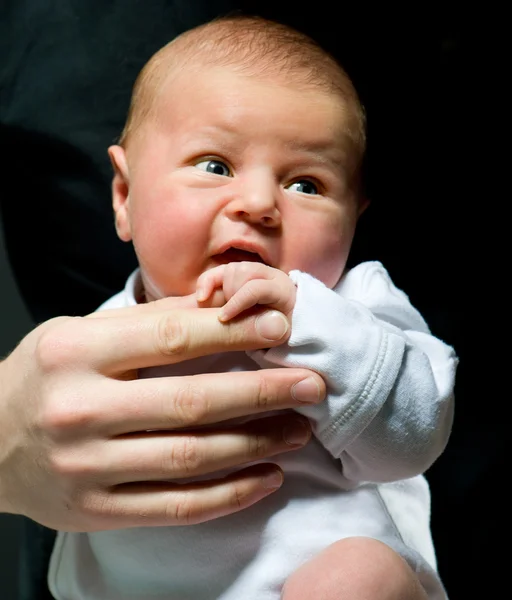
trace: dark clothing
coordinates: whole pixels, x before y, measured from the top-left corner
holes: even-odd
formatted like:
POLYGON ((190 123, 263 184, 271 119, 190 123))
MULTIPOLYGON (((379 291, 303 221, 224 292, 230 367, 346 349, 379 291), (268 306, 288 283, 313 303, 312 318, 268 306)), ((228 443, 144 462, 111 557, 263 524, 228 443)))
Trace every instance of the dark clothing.
MULTIPOLYGON (((88 313, 121 288, 136 262, 132 247, 119 241, 114 230, 110 194, 111 169, 106 150, 122 130, 134 78, 151 54, 182 31, 237 8, 283 21, 311 34, 344 65, 355 82, 367 111, 369 140, 365 182, 372 205, 362 218, 351 260, 374 259, 383 261, 398 286, 404 288, 436 334, 454 347, 461 358, 456 394, 456 416, 453 436, 446 452, 429 473, 433 496, 433 527, 441 574, 452 600, 479 596, 479 586, 501 577, 497 565, 485 572, 495 557, 482 556, 492 545, 493 530, 500 522, 488 494, 481 494, 501 472, 497 457, 504 456, 504 424, 493 422, 478 410, 480 401, 490 401, 477 378, 468 379, 480 357, 463 327, 470 309, 467 298, 473 293, 467 253, 474 253, 469 232, 460 224, 471 196, 466 170, 472 163, 467 124, 472 112, 466 101, 466 82, 473 69, 472 50, 462 24, 444 5, 443 14, 394 14, 388 4, 382 14, 369 3, 344 3, 320 0, 311 5, 280 1, 240 2, 225 0, 99 0, 51 2, 4 0, 0 8, 0 142, 2 149, 0 201, 8 252, 18 286, 36 322, 61 314, 80 315, 88 313)), ((23 600, 42 600, 47 557, 52 539, 30 532, 25 547, 23 600)))

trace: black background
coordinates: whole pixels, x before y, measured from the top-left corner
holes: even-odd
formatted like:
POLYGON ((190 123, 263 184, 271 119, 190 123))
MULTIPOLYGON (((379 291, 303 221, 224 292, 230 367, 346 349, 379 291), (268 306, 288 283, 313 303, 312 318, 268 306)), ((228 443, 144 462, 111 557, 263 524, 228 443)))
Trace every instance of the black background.
MULTIPOLYGON (((136 1, 39 3, 20 0, 0 4, 0 138, 2 157, 0 196, 5 238, 18 286, 36 322, 57 314, 85 314, 122 286, 135 261, 130 248, 114 240, 109 195, 110 168, 104 151, 121 130, 133 78, 147 58, 163 43, 181 31, 237 6, 285 21, 315 37, 342 62, 356 83, 368 115, 367 193, 373 203, 362 219, 352 259, 382 259, 394 279, 422 312, 434 333, 455 347, 460 358, 454 429, 447 451, 428 473, 433 495, 433 528, 441 573, 452 600, 494 597, 506 584, 505 551, 498 553, 496 544, 510 533, 504 493, 508 400, 501 388, 500 348, 494 340, 504 334, 507 309, 496 268, 506 242, 497 232, 506 215, 505 187, 500 188, 498 166, 503 115, 499 84, 506 72, 498 67, 505 54, 494 49, 501 17, 482 5, 472 14, 466 6, 451 2, 395 8, 321 0, 306 4, 282 2, 144 2, 136 1)), ((1 262, 2 351, 10 348, 31 323, 4 266, 1 262)), ((17 521, 5 516, 0 521, 0 551, 10 560, 0 560, 0 599, 17 599, 10 590, 17 521)))

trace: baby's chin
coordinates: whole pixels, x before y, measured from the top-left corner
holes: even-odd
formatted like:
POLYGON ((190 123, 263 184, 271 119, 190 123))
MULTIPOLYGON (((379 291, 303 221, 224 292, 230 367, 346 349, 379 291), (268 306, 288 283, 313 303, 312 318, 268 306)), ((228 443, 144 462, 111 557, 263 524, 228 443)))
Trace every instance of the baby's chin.
POLYGON ((179 291, 157 285, 154 281, 145 274, 141 272, 141 284, 140 295, 143 303, 155 301, 160 299, 173 297, 177 298, 183 298, 195 295, 195 288, 192 288, 190 291, 184 290, 179 291))

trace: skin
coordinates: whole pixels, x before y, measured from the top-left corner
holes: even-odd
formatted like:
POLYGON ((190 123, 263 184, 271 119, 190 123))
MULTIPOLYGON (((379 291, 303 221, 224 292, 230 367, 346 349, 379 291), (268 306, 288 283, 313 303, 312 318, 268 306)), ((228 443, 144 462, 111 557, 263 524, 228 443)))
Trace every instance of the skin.
MULTIPOLYGON (((342 100, 335 95, 244 77, 227 69, 208 68, 187 81, 178 77, 160 93, 156 114, 128 152, 116 145, 109 149, 114 169, 113 204, 119 238, 134 243, 147 300, 173 296, 192 306, 204 306, 209 300, 222 307, 216 316, 229 327, 256 305, 265 305, 291 317, 296 297, 295 286, 287 273, 296 268, 309 273, 332 288, 343 274, 358 219, 365 206, 349 187, 350 152, 343 133, 348 123, 342 100)), ((352 538, 335 543, 294 572, 283 587, 282 598, 333 600, 343 597, 358 599, 425 600, 425 594, 415 574, 398 554, 377 540, 352 538)))
POLYGON ((122 240, 133 242, 139 261, 147 300, 170 296, 185 297, 195 293, 199 277, 205 272, 222 264, 247 260, 261 262, 286 273, 293 269, 305 270, 332 288, 343 273, 358 219, 364 207, 348 184, 350 177, 349 143, 346 136, 347 116, 342 100, 337 96, 315 89, 303 89, 242 76, 224 68, 207 68, 188 80, 177 75, 158 96, 155 114, 127 151, 117 145, 108 149, 114 166, 113 201, 118 235, 122 240))
POLYGON ((288 578, 281 595, 281 600, 340 600, 344 599, 357 600, 428 600, 428 597, 415 574, 405 560, 390 548, 379 541, 368 538, 359 537, 343 539, 333 544, 306 563, 288 578))
POLYGON ((221 290, 224 301, 219 317, 221 322, 227 322, 252 307, 258 305, 267 305, 280 311, 291 318, 296 299, 296 286, 286 273, 259 263, 239 262, 220 266, 209 270, 202 274, 198 281, 196 298, 200 301, 207 301, 216 290, 221 290))
MULTIPOLYGON (((82 319, 58 318, 36 328, 0 366, 0 420, 11 428, 0 440, 0 511, 24 514, 56 530, 85 531, 126 527, 192 524, 242 510, 280 487, 283 474, 272 464, 259 464, 237 472, 225 479, 177 486, 166 481, 212 473, 304 446, 311 434, 308 423, 299 417, 279 416, 220 431, 211 426, 220 421, 322 401, 326 389, 320 377, 305 370, 291 369, 137 380, 138 368, 178 362, 209 353, 267 347, 284 342, 289 334, 289 317, 295 301, 295 290, 286 274, 291 269, 307 270, 332 288, 342 274, 359 214, 365 209, 348 188, 344 162, 343 111, 338 99, 258 82, 241 88, 233 75, 217 73, 192 86, 191 96, 161 116, 150 147, 141 137, 130 162, 120 146, 109 149, 115 172, 113 191, 116 226, 121 239, 134 242, 140 261, 149 303, 127 309, 99 312, 82 319), (253 304, 265 304, 283 311, 242 315, 253 304), (196 310, 219 291, 213 304, 225 307, 196 310), (189 133, 200 133, 197 147, 189 133)), ((354 580, 351 572, 344 580, 340 562, 350 571, 350 542, 341 541, 313 559, 288 580, 282 597, 320 597, 318 587, 308 591, 320 571, 341 577, 320 594, 324 600, 339 597, 340 587, 354 580)), ((403 574, 404 584, 386 598, 425 598, 411 571, 390 549, 369 545, 362 553, 372 567, 380 552, 389 561, 384 580, 397 580, 388 573, 403 574)), ((370 583, 381 594, 378 572, 346 590, 350 597, 370 597, 370 583)))
POLYGON ((48 321, 32 331, 0 365, 0 420, 7 433, 0 436, 0 511, 27 516, 51 528, 73 531, 90 531, 139 526, 182 525, 213 519, 245 508, 276 490, 282 484, 282 473, 274 464, 260 464, 237 472, 225 479, 180 486, 162 482, 208 473, 262 459, 303 446, 311 438, 308 424, 299 417, 278 416, 220 431, 200 427, 218 421, 322 401, 326 391, 321 377, 303 369, 277 369, 248 372, 137 380, 136 368, 181 361, 209 353, 274 346, 288 337, 290 327, 284 316, 274 311, 251 315, 226 325, 219 323, 219 309, 183 309, 171 298, 126 309, 106 311, 83 318, 64 317, 48 321))

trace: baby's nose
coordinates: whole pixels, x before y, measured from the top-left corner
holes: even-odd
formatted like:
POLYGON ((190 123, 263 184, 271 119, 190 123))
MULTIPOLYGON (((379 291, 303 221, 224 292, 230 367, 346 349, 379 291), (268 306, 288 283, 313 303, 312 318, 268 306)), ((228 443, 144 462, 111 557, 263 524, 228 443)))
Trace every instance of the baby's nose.
POLYGON ((241 194, 231 202, 229 207, 231 214, 237 218, 254 224, 258 224, 267 227, 279 227, 281 224, 281 215, 278 206, 278 190, 272 185, 267 184, 243 190, 241 194))

